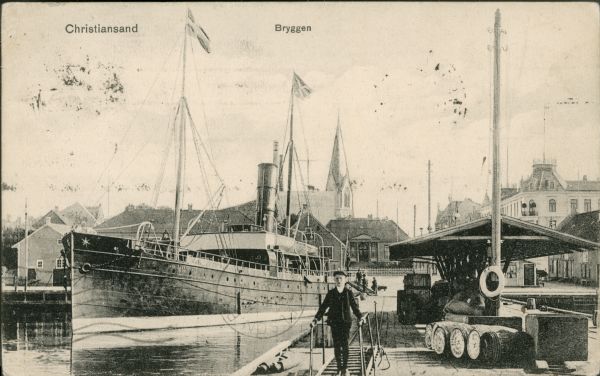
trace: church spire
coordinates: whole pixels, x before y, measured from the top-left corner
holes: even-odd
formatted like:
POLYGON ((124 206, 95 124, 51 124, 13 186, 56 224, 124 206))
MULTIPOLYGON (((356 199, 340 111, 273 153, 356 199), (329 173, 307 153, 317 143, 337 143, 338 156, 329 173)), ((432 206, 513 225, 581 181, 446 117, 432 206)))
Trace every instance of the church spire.
POLYGON ((338 109, 338 115, 336 133, 335 135, 332 153, 326 187, 326 191, 337 191, 342 183, 343 176, 340 171, 341 155, 340 151, 341 133, 341 127, 339 111, 338 109))

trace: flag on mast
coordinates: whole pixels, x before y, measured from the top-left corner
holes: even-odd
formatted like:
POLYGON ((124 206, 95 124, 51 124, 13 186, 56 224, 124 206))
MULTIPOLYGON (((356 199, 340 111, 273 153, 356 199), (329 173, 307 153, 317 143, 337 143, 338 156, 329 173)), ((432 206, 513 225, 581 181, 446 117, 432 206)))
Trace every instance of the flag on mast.
POLYGON ((309 96, 312 92, 312 90, 294 71, 293 84, 293 89, 294 95, 300 98, 305 98, 309 96))
POLYGON ((186 29, 192 36, 196 37, 199 42, 206 52, 209 53, 211 52, 210 45, 210 39, 206 33, 201 26, 196 23, 191 11, 188 8, 186 29))

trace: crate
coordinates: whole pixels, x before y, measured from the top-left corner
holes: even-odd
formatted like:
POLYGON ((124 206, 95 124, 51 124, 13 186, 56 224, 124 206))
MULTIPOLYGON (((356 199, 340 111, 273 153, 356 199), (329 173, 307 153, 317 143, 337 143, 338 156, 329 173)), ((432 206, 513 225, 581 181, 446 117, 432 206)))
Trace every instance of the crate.
POLYGON ((416 289, 431 289, 431 276, 428 274, 408 274, 404 276, 404 280, 403 282, 405 290, 416 289))
POLYGON ((540 360, 563 362, 564 361, 586 361, 588 357, 588 318, 576 315, 535 313, 526 315, 525 320, 525 331, 533 337, 535 359, 540 360))

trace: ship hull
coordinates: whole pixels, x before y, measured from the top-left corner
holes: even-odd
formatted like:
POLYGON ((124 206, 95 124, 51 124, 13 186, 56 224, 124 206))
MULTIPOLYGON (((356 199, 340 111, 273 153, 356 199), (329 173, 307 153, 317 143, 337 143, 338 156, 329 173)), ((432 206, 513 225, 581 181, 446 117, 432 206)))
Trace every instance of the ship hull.
POLYGON ((154 318, 146 321, 155 323, 149 329, 163 325, 170 320, 160 321, 160 317, 205 316, 208 320, 194 319, 189 321, 190 326, 221 322, 213 318, 219 315, 231 321, 234 317, 241 321, 260 321, 260 314, 278 312, 297 316, 304 312, 314 312, 330 286, 321 276, 308 276, 256 268, 219 260, 170 258, 142 251, 130 240, 86 234, 73 233, 66 236, 65 248, 69 247, 72 255, 72 314, 74 327, 84 327, 93 322, 98 324, 102 321, 116 323, 110 327, 116 330, 120 326, 127 330, 124 318, 154 318))

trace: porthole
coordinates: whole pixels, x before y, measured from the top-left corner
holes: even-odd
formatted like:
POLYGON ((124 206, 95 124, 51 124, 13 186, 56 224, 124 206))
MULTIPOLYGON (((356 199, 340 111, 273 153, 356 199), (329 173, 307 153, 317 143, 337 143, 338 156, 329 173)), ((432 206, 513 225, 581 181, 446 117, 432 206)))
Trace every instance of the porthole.
POLYGON ((215 278, 214 277, 213 273, 212 275, 211 273, 211 279, 215 278))

